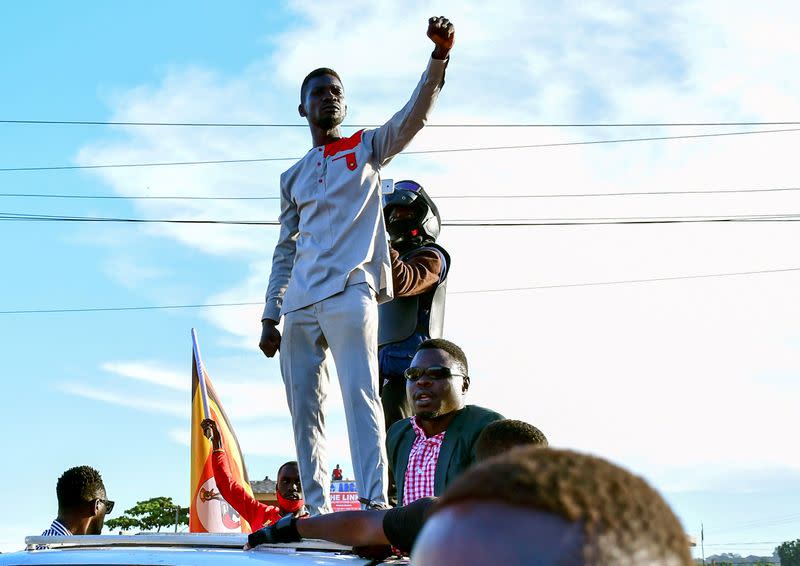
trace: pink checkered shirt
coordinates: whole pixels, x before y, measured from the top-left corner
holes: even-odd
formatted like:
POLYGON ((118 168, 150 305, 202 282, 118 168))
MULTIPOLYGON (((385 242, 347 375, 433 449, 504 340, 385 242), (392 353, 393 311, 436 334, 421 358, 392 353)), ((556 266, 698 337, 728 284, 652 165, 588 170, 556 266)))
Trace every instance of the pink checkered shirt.
POLYGON ((403 505, 407 505, 423 497, 434 496, 434 480, 437 462, 446 431, 431 437, 426 437, 425 433, 416 422, 416 417, 411 417, 411 424, 416 436, 411 448, 404 480, 404 488, 403 505))

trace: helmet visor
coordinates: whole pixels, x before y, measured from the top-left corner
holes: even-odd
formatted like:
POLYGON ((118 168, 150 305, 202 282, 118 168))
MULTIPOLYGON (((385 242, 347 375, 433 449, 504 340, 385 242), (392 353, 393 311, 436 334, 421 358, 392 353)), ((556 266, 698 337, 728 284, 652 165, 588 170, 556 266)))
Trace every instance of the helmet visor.
POLYGON ((407 180, 403 180, 394 184, 394 191, 389 194, 383 195, 383 205, 385 209, 388 206, 400 205, 405 206, 412 206, 421 195, 420 193, 423 189, 421 185, 413 181, 407 180))

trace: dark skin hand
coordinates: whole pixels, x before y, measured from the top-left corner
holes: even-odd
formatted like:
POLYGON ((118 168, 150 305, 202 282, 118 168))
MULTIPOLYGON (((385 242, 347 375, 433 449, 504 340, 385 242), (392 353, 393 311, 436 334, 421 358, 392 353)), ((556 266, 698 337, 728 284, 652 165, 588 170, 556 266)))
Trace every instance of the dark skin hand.
POLYGON ((266 357, 272 358, 279 350, 281 339, 281 335, 279 331, 276 327, 278 322, 271 319, 264 319, 262 322, 262 332, 259 347, 266 357))
POLYGON ((212 442, 212 449, 216 450, 218 449, 222 449, 222 445, 221 436, 218 430, 216 422, 211 418, 201 421, 201 427, 205 436, 212 442))
POLYGON ((427 33, 428 37, 433 41, 436 46, 432 54, 432 58, 439 60, 446 59, 454 44, 455 38, 455 32, 453 24, 446 17, 430 17, 427 33))
MULTIPOLYGON (((298 532, 302 538, 321 539, 349 546, 385 545, 390 544, 383 530, 383 519, 388 510, 364 510, 360 511, 347 511, 320 515, 297 521, 296 526, 298 532)), ((249 544, 245 544, 244 551, 252 548, 249 544)))

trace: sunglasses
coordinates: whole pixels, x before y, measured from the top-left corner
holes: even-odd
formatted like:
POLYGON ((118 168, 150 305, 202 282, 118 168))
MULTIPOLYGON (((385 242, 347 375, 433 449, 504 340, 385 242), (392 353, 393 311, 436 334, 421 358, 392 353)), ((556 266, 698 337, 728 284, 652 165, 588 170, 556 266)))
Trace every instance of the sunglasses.
POLYGON ((110 514, 114 508, 115 502, 110 500, 102 499, 97 498, 100 499, 98 500, 104 503, 106 510, 106 514, 110 514))
POLYGON ((435 381, 448 379, 455 376, 468 377, 464 374, 458 373, 453 373, 449 367, 439 366, 430 366, 432 367, 425 368, 411 367, 405 370, 404 375, 407 380, 412 382, 416 382, 424 376, 427 376, 430 380, 435 381))

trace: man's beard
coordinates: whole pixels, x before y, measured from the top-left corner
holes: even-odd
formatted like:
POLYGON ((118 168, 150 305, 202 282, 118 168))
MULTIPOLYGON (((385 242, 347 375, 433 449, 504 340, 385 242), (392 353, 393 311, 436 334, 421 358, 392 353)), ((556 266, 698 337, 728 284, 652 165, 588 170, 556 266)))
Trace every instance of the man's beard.
POLYGON ((441 416, 442 416, 441 409, 433 409, 435 410, 420 412, 416 413, 416 416, 420 419, 428 421, 435 420, 441 416))
POLYGON ((344 116, 340 113, 335 114, 323 116, 317 122, 317 126, 322 129, 328 131, 332 130, 339 126, 343 122, 344 116))

